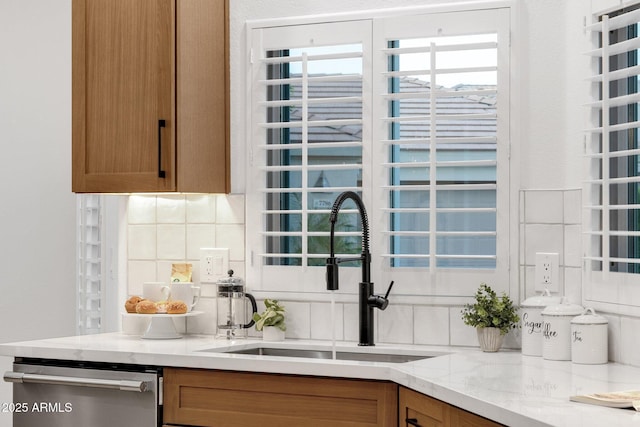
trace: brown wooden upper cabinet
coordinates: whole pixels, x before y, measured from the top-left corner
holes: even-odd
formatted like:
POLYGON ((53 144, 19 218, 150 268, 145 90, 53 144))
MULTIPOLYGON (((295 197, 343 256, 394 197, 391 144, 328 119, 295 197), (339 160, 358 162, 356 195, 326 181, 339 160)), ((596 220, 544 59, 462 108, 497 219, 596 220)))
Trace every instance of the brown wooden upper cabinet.
POLYGON ((230 192, 229 165, 229 121, 228 0, 72 0, 72 88, 73 192, 189 192, 226 193, 230 192))

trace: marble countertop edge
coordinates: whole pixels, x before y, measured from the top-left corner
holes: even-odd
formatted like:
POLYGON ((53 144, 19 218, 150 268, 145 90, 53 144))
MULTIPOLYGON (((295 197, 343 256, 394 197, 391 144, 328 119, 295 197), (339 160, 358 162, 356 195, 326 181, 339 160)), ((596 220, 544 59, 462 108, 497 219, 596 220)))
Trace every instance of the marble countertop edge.
MULTIPOLYGON (((0 344, 0 356, 40 358, 194 368, 384 380, 388 380, 503 424, 520 427, 556 426, 560 427, 631 426, 640 424, 640 412, 569 402, 569 395, 619 390, 640 389, 640 368, 612 363, 601 365, 577 365, 567 361, 560 362, 544 360, 540 357, 522 356, 520 352, 507 350, 494 353, 484 353, 476 349, 385 344, 371 348, 359 348, 353 343, 336 343, 349 351, 428 354, 435 356, 412 362, 395 364, 390 363, 226 354, 225 350, 259 345, 263 341, 253 339, 233 341, 217 340, 208 335, 200 336, 191 335, 177 340, 146 340, 120 333, 68 337, 0 344)), ((327 348, 328 342, 308 340, 288 340, 274 345, 313 348, 327 348)))

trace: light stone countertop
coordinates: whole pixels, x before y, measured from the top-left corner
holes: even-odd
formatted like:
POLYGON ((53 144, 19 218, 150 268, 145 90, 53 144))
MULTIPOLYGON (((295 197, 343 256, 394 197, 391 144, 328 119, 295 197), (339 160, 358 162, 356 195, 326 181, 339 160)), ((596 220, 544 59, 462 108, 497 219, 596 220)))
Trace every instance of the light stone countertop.
MULTIPOLYGON (((373 347, 359 347, 354 343, 336 343, 337 351, 378 352, 428 355, 432 357, 412 362, 396 364, 389 363, 225 354, 229 347, 243 348, 265 344, 261 341, 252 339, 232 341, 216 339, 211 336, 188 335, 181 339, 163 340, 146 340, 139 337, 120 333, 111 333, 0 344, 0 356, 24 357, 198 368, 389 380, 501 423, 515 427, 538 426, 640 426, 640 413, 632 410, 607 408, 571 402, 567 399, 570 395, 609 391, 640 389, 640 368, 612 363, 604 365, 578 365, 567 362, 548 361, 538 357, 522 356, 520 352, 502 351, 495 353, 484 353, 476 349, 380 344, 373 347)), ((292 340, 280 343, 268 343, 274 346, 332 350, 331 342, 292 340)))

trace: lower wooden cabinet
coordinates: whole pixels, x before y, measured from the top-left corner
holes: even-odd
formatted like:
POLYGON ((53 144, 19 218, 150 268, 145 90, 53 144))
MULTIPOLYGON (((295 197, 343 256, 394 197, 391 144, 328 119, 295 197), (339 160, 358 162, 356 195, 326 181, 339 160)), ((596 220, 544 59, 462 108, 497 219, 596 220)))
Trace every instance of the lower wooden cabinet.
POLYGON ((492 421, 461 409, 441 401, 403 387, 399 387, 399 410, 398 425, 410 427, 494 427, 502 425, 492 421))
POLYGON ((303 427, 308 426, 397 426, 398 402, 398 386, 392 382, 335 378, 325 378, 287 375, 174 368, 164 368, 164 423, 168 425, 199 426, 222 426, 227 427, 264 425, 271 426, 303 427))

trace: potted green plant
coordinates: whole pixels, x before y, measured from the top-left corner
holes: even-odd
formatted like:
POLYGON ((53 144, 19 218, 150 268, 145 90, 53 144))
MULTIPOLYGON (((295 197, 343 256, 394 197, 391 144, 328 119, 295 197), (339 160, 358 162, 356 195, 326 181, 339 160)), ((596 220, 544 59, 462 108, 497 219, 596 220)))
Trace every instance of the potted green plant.
POLYGON ((498 351, 502 344, 504 337, 509 331, 509 330, 518 326, 520 319, 517 313, 517 309, 509 297, 503 292, 501 297, 485 283, 482 283, 476 292, 475 297, 475 303, 465 305, 462 311, 462 317, 465 324, 476 327, 479 342, 482 350, 488 352, 493 352, 498 351))
POLYGON ((256 323, 256 330, 263 332, 263 339, 266 341, 282 341, 286 330, 285 317, 285 310, 284 306, 274 299, 264 299, 265 309, 262 313, 253 313, 253 319, 256 323))

